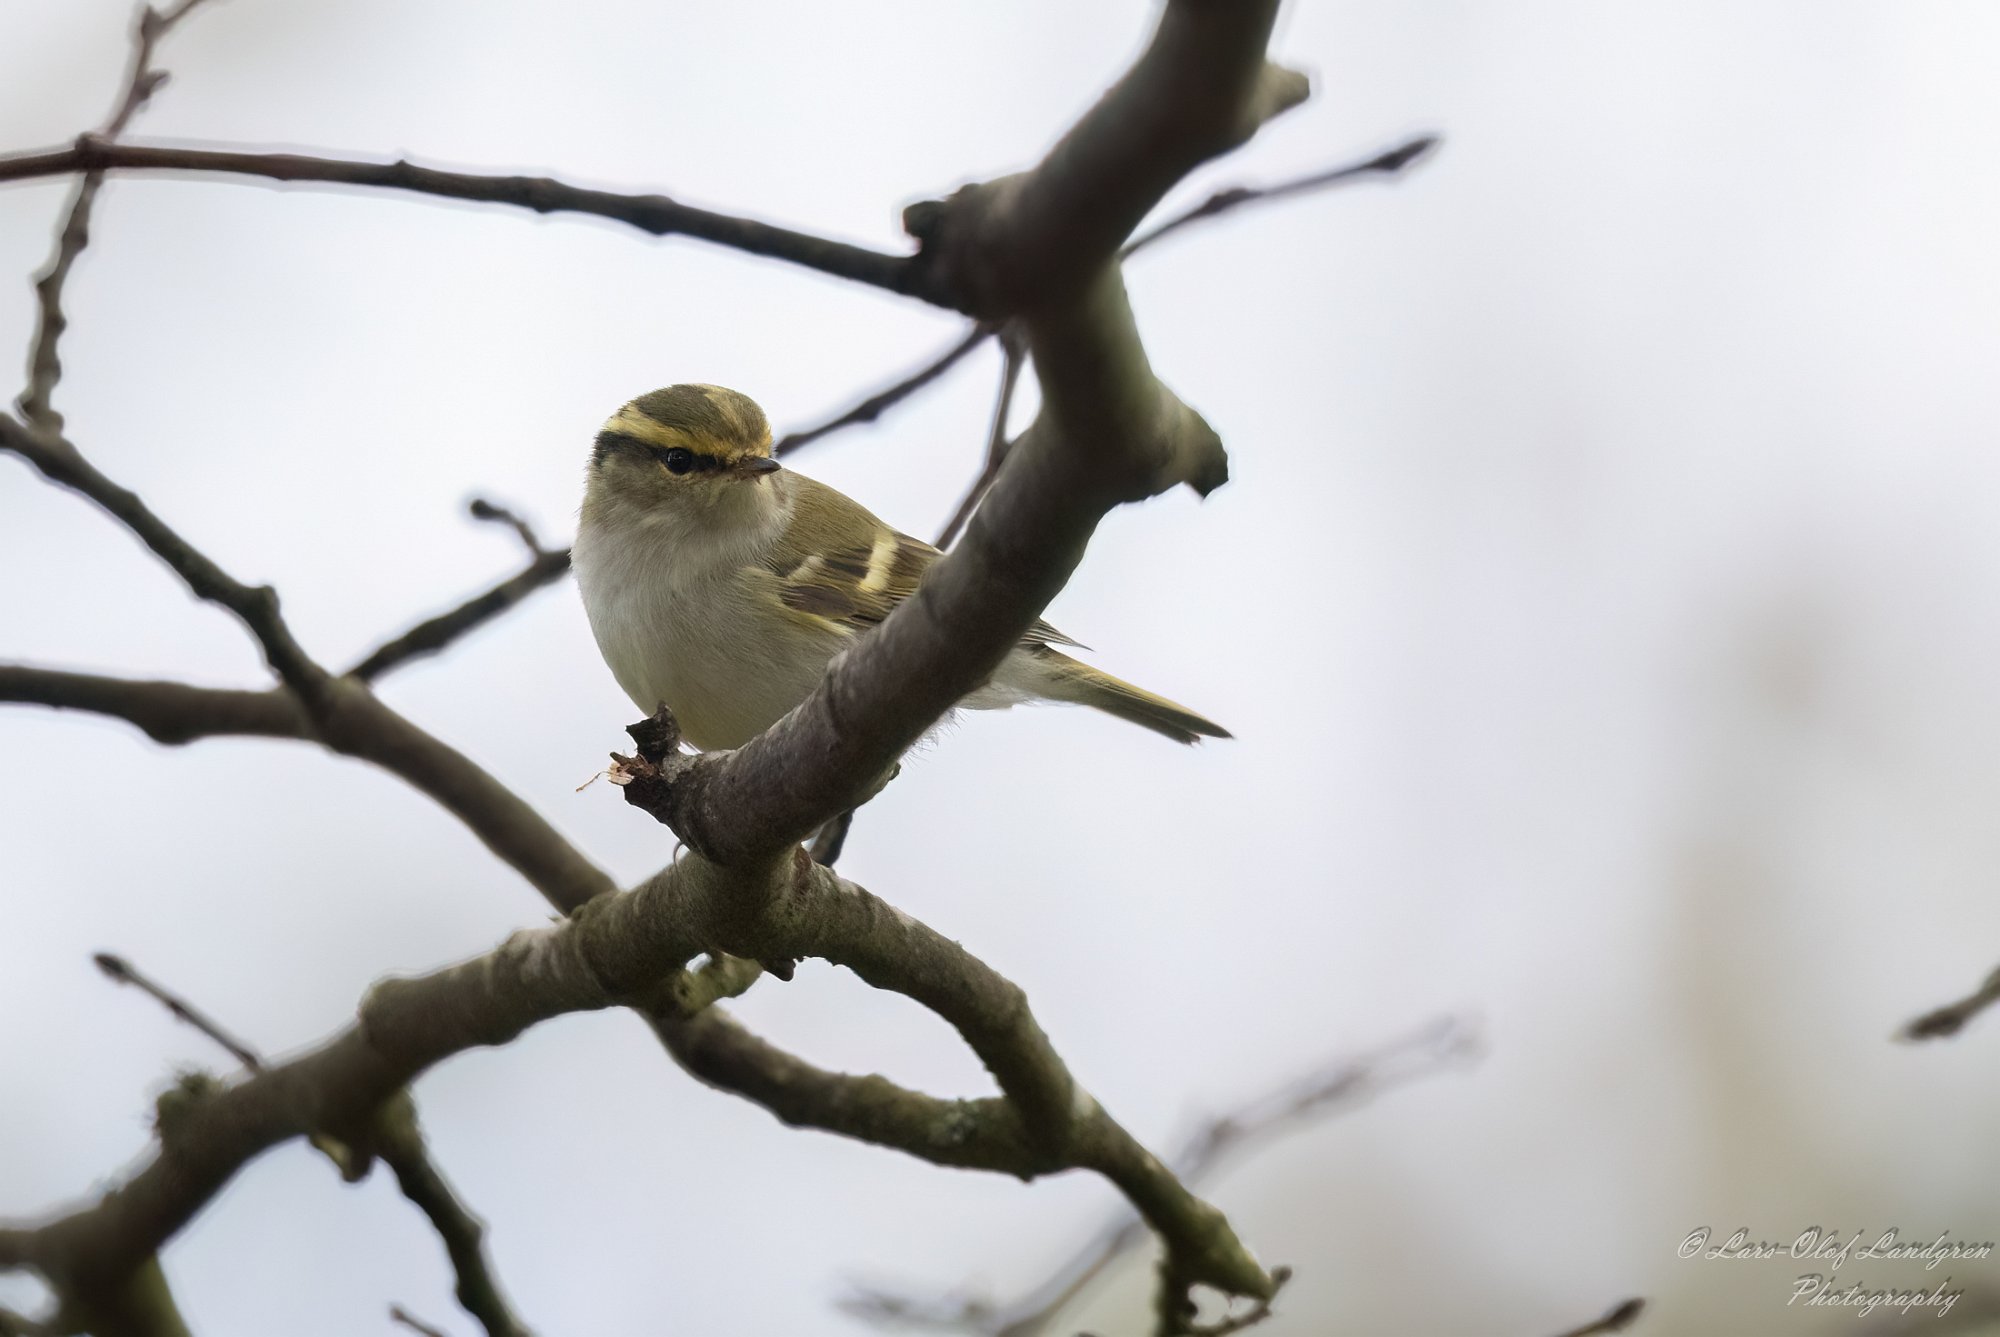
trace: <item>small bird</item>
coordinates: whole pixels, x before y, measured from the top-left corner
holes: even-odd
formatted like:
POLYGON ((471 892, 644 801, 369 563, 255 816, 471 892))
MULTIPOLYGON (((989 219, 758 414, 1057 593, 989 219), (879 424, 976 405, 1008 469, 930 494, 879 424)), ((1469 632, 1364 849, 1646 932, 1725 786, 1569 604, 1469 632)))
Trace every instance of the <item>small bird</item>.
MULTIPOLYGON (((756 402, 727 388, 685 383, 644 394, 621 408, 596 435, 572 562, 600 652, 620 686, 643 712, 669 705, 689 743, 704 750, 739 747, 785 715, 814 689, 830 660, 909 597, 940 553, 935 547, 893 529, 844 494, 785 467, 772 457, 770 425, 756 402)), ((1057 648, 1079 644, 1038 620, 985 684, 961 700, 964 707, 987 710, 1035 699, 1086 704, 1184 743, 1230 734, 1193 711, 1079 662, 1057 648)))

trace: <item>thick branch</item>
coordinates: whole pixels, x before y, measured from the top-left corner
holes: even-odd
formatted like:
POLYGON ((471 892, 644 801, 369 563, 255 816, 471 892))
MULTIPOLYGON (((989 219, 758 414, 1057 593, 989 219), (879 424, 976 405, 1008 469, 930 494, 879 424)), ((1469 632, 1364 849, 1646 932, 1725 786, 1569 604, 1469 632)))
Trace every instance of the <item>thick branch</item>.
POLYGON ((1186 482, 1204 495, 1227 478, 1226 458, 1213 431, 1153 377, 1114 260, 1127 232, 1186 170, 1247 137, 1263 119, 1304 96, 1303 81, 1266 66, 1262 53, 1276 9, 1273 2, 1213 4, 1179 0, 1168 6, 1154 42, 1129 75, 1031 173, 912 212, 912 226, 923 238, 927 280, 992 321, 1019 315, 1043 390, 1043 412, 1021 439, 963 539, 883 625, 836 661, 812 697, 767 732, 732 754, 707 754, 689 767, 654 809, 694 849, 722 862, 768 857, 869 796, 908 748, 965 694, 983 682, 1064 584, 1105 512, 1186 482))
POLYGON ((1267 63, 1263 55, 1277 8, 1276 0, 1176 0, 1166 6, 1151 45, 1132 67, 1030 173, 964 189, 947 202, 912 207, 905 223, 922 241, 923 292, 930 299, 994 321, 1065 298, 1085 286, 1172 186, 1201 163, 1243 143, 1266 121, 1305 100, 1309 90, 1305 76, 1267 63))
MULTIPOLYGON (((1165 221, 1128 242, 1120 252, 1123 259, 1194 223, 1223 215, 1245 206, 1287 199, 1378 175, 1396 175, 1428 156, 1440 141, 1435 135, 1423 135, 1360 162, 1345 164, 1266 186, 1233 186, 1216 192, 1200 204, 1165 221)), ((774 452, 781 457, 847 427, 875 421, 884 412, 930 384, 998 331, 995 325, 976 322, 964 337, 932 360, 820 424, 788 434, 778 442, 774 452)))
POLYGON ((326 694, 320 719, 309 719, 293 695, 283 688, 260 692, 195 687, 171 682, 143 681, 0 664, 0 700, 88 711, 129 721, 161 743, 179 744, 202 738, 239 735, 317 740, 338 753, 373 762, 437 801, 559 909, 569 912, 615 885, 531 806, 476 763, 385 705, 357 682, 338 679, 326 694))
POLYGON ((684 204, 659 194, 631 194, 577 187, 547 177, 459 172, 419 166, 403 160, 388 163, 297 154, 114 143, 88 135, 72 146, 0 157, 0 182, 73 174, 145 171, 209 173, 290 183, 319 183, 404 191, 427 196, 517 207, 541 213, 574 213, 610 219, 654 236, 683 235, 901 294, 913 294, 912 262, 905 257, 684 204))

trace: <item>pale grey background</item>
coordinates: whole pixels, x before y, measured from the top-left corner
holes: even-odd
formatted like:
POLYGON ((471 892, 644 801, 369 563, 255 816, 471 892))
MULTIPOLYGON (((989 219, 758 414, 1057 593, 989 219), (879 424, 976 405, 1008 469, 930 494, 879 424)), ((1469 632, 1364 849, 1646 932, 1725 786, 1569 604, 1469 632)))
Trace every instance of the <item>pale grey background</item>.
MULTIPOLYGON (((1855 1330, 1851 1319, 1787 1309, 1793 1263, 1681 1262, 1674 1245, 1702 1223, 1785 1240, 1811 1225, 2000 1236, 1989 1180, 2000 1022, 1934 1049, 1889 1043, 1900 1020, 1973 984, 2000 956, 2000 500, 1998 11, 1979 3, 1683 3, 1297 4, 1276 51, 1317 73, 1316 100, 1186 189, 1282 177, 1438 127, 1448 148, 1412 180, 1243 215, 1148 254, 1129 277, 1155 364, 1231 441, 1235 481, 1203 506, 1184 493, 1114 516, 1052 616, 1113 668, 1218 716, 1239 741, 1185 752, 1109 719, 1054 709, 973 718, 926 752, 860 822, 846 870, 1011 973, 1087 1084, 1149 1141, 1329 1055, 1457 1008, 1482 1017, 1493 1057, 1291 1141, 1209 1187, 1265 1257, 1300 1267, 1275 1333, 1539 1334, 1584 1321, 1627 1293, 1654 1297, 1647 1334, 1855 1330)), ((336 663, 514 566, 507 537, 457 517, 474 490, 512 502, 566 539, 589 433, 625 397, 675 379, 735 384, 798 426, 947 341, 951 318, 880 294, 679 240, 408 199, 183 179, 114 181, 72 288, 62 405, 83 448, 241 577, 276 582, 306 643, 336 663)), ((1029 162, 1128 60, 1150 24, 1148 5, 228 0, 175 34, 145 135, 304 145, 646 188, 887 247, 902 203, 1029 162)), ((144 1147, 147 1097, 206 1044, 89 968, 91 950, 117 948, 275 1051, 338 1027, 371 979, 477 953, 545 908, 456 825, 388 777, 290 744, 155 748, 124 727, 11 708, 0 719, 0 1213, 48 1210, 104 1179, 144 1147)), ((847 1276, 1017 1287, 1066 1254, 1114 1201, 1083 1176, 1027 1188, 805 1133, 684 1079, 629 1016, 576 1017, 435 1071, 418 1089, 443 1164, 491 1222, 501 1275, 546 1334, 853 1332, 829 1304, 847 1276)), ((166 1256, 187 1313, 204 1334, 382 1333, 391 1299, 464 1333, 434 1240, 384 1177, 353 1190, 297 1145, 257 1162, 166 1256)), ((629 717, 565 584, 386 693, 528 796, 623 879, 655 868, 670 842, 588 777, 629 717)), ((256 683, 255 652, 90 507, 0 464, 0 656, 125 672, 256 683)), ((118 0, 0 0, 0 122, 8 147, 59 142, 102 117, 127 51, 118 0)), ((742 1004, 750 1022, 814 1059, 964 1094, 987 1089, 975 1062, 934 1018, 812 966, 742 1004)), ((993 372, 983 359, 878 427, 800 459, 905 528, 934 530, 976 463, 993 372)), ((21 350, 62 184, 0 190, 0 348, 21 350)), ((1147 1268, 1137 1259, 1075 1321, 1109 1335, 1140 1332, 1147 1268)))

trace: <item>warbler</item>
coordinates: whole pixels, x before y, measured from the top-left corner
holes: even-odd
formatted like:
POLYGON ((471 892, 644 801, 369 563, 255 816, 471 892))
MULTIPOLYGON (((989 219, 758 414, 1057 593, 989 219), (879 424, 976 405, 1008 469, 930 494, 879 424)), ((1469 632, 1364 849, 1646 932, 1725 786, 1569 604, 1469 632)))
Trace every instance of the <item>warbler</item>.
MULTIPOLYGON (((830 660, 909 597, 940 553, 935 547, 893 529, 843 493, 778 464, 764 411, 744 394, 714 385, 681 384, 654 391, 625 404, 598 432, 592 451, 572 562, 597 645, 618 683, 643 712, 669 705, 687 741, 703 750, 739 747, 789 712, 814 689, 830 660)), ((987 710, 1035 699, 1085 704, 1184 743, 1230 734, 1203 716, 1061 653, 1080 644, 1038 620, 985 684, 962 699, 960 706, 987 710)))

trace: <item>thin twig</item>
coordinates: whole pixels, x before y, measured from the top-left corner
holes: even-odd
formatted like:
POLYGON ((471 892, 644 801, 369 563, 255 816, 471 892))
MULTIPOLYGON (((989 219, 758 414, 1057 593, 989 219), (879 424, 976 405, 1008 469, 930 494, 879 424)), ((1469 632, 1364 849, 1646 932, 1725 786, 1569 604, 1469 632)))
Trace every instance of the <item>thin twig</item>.
POLYGON ((1920 1016, 1907 1024, 1898 1038, 1913 1041, 1953 1036, 1972 1019, 2000 1001, 2000 969, 1995 969, 1977 990, 1965 997, 1920 1016))
POLYGON ((1597 1320, 1559 1334, 1558 1337, 1599 1337, 1599 1335, 1623 1331, 1639 1318, 1645 1307, 1645 1299, 1634 1296, 1618 1304, 1597 1320))
MULTIPOLYGON (((1476 1030, 1464 1019, 1446 1018, 1364 1054, 1345 1056, 1199 1127, 1169 1164, 1182 1182, 1194 1187, 1228 1157, 1290 1129, 1364 1103, 1393 1088, 1475 1058, 1481 1050, 1476 1030)), ((1146 1231, 1137 1218, 1123 1211, 1044 1281, 1010 1304, 963 1292, 938 1299, 922 1299, 876 1287, 859 1287, 838 1303, 848 1313, 880 1324, 1008 1337, 1031 1337, 1045 1330, 1074 1299, 1113 1263, 1144 1240, 1146 1231)))
MULTIPOLYGON (((1265 187, 1232 187, 1216 193, 1203 203, 1135 238, 1122 249, 1121 260, 1184 227, 1252 203, 1282 200, 1377 174, 1395 174, 1413 165, 1442 143, 1437 135, 1424 135, 1361 162, 1327 169, 1265 187)), ((786 435, 773 451, 781 457, 846 427, 875 421, 885 411, 927 386, 998 331, 995 326, 977 322, 960 341, 897 381, 873 393, 841 413, 817 425, 786 435)))
POLYGON ((546 551, 528 522, 511 509, 484 498, 474 498, 467 505, 468 514, 474 519, 484 522, 502 524, 512 529, 531 556, 540 556, 546 551))
POLYGON ((1235 186, 1216 192, 1200 204, 1133 238, 1123 249, 1120 258, 1127 258, 1192 223, 1215 217, 1250 204, 1288 199, 1372 176, 1398 174, 1430 155, 1443 141, 1435 134, 1420 135, 1366 160, 1320 171, 1264 187, 1235 186))
POLYGON ((540 213, 577 213, 614 220, 654 236, 684 235, 904 295, 916 295, 917 274, 908 258, 753 220, 687 205, 660 194, 634 194, 578 187, 552 178, 454 171, 418 166, 404 159, 388 163, 313 155, 113 143, 89 136, 68 147, 0 157, 0 183, 82 172, 99 175, 113 171, 201 172, 290 183, 320 183, 405 191, 427 196, 517 207, 540 213))
POLYGON ((1025 350, 1018 338, 1003 332, 1001 339, 1003 354, 1001 382, 990 427, 984 462, 980 473, 963 497, 936 541, 936 546, 942 549, 951 546, 992 484, 1005 461, 1011 445, 1006 429, 1011 405, 1025 358, 1025 350))
POLYGON ((389 1309, 389 1316, 392 1322, 399 1324, 417 1333, 422 1337, 447 1337, 446 1333, 416 1317, 399 1304, 392 1304, 389 1309))
POLYGON ((135 987, 154 998, 179 1020, 195 1028, 227 1051, 248 1070, 261 1071, 264 1065, 259 1054, 244 1042, 234 1037, 217 1022, 175 994, 143 975, 122 958, 111 953, 99 952, 92 959, 99 969, 114 982, 135 987))
MULTIPOLYGON (((89 242, 90 216, 104 176, 101 172, 85 172, 77 183, 50 264, 36 280, 37 324, 29 360, 29 380, 17 402, 29 424, 60 432, 63 420, 50 401, 62 374, 59 343, 68 323, 62 305, 64 286, 77 259, 89 242)), ((158 42, 203 0, 185 0, 164 13, 143 5, 135 26, 131 67, 113 113, 96 134, 101 140, 114 140, 166 79, 166 72, 153 69, 152 61, 158 42)))
POLYGON ((570 551, 545 549, 529 524, 511 510, 483 499, 473 499, 467 510, 474 519, 505 525, 515 532, 531 557, 527 567, 454 608, 426 620, 377 648, 348 671, 349 676, 369 682, 414 660, 438 652, 476 628, 510 610, 539 589, 558 580, 570 569, 570 551))
POLYGON ((885 411, 936 380, 994 333, 995 327, 976 323, 964 337, 930 361, 887 387, 868 396, 838 415, 818 425, 788 434, 777 442, 773 450, 774 456, 783 457, 821 438, 850 426, 874 421, 885 411))

